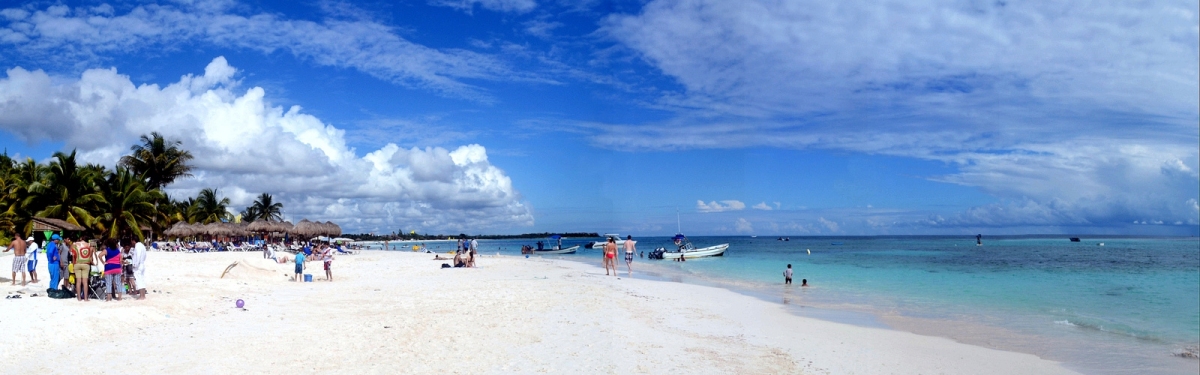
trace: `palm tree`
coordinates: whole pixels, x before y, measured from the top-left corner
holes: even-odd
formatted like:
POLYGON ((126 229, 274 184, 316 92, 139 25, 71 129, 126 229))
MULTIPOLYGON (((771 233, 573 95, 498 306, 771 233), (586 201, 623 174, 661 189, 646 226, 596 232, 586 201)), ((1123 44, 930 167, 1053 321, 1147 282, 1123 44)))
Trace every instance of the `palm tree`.
POLYGON ((158 190, 181 177, 190 177, 192 168, 186 163, 194 158, 191 153, 181 148, 183 142, 176 140, 166 140, 160 133, 153 132, 149 135, 140 136, 141 144, 131 146, 132 154, 122 157, 119 164, 127 168, 145 180, 146 190, 158 190))
POLYGON ((253 222, 259 219, 259 212, 255 206, 249 206, 240 213, 243 222, 247 222, 248 223, 253 222))
POLYGON ((256 218, 268 221, 282 221, 282 210, 283 206, 281 203, 273 202, 273 196, 266 193, 262 193, 251 206, 257 214, 256 218))
POLYGON ((227 198, 217 198, 218 193, 215 189, 207 188, 200 191, 194 202, 189 209, 190 218, 189 222, 196 222, 205 224, 209 223, 218 222, 230 219, 231 215, 228 210, 228 206, 231 201, 227 198))
POLYGON ((156 201, 162 193, 157 190, 146 191, 140 178, 127 169, 118 167, 115 173, 110 174, 103 185, 102 191, 104 199, 101 205, 104 213, 96 217, 97 227, 109 238, 116 238, 132 233, 139 241, 145 238, 140 226, 151 223, 157 215, 157 210, 152 202, 156 201))
POLYGON ((91 227, 94 222, 93 210, 96 204, 103 201, 103 197, 98 193, 96 183, 98 169, 91 167, 78 168, 76 161, 76 151, 68 155, 61 152, 56 152, 49 166, 45 181, 39 181, 32 184, 29 188, 34 194, 41 197, 47 205, 41 210, 37 212, 36 216, 62 219, 68 222, 85 227, 91 227))
POLYGON ((46 176, 47 167, 36 162, 31 158, 27 158, 22 162, 15 163, 9 171, 8 177, 9 189, 8 194, 10 199, 6 202, 1 203, 0 212, 7 217, 15 227, 15 231, 19 233, 30 233, 32 229, 32 218, 36 212, 41 211, 46 205, 44 197, 34 193, 30 188, 36 183, 43 182, 46 176))

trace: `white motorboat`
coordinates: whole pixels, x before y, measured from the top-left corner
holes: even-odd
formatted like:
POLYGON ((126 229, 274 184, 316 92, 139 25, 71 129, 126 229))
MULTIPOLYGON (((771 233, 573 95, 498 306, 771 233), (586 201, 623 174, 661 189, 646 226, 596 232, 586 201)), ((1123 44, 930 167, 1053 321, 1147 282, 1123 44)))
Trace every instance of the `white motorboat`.
POLYGON ((551 255, 549 254, 573 254, 579 249, 580 245, 576 245, 571 247, 559 249, 555 248, 540 250, 533 250, 533 254, 551 255))
POLYGON ((724 252, 728 249, 729 244, 722 244, 700 248, 696 248, 683 234, 677 234, 673 239, 677 250, 671 251, 667 251, 663 248, 659 248, 653 251, 649 255, 649 259, 678 259, 682 256, 685 259, 690 259, 708 257, 723 256, 724 252))
POLYGON ((615 240, 615 244, 620 248, 625 242, 625 240, 621 238, 619 234, 611 233, 613 234, 604 234, 605 240, 601 241, 596 241, 585 245, 584 247, 590 249, 602 249, 607 242, 607 238, 612 238, 615 240))

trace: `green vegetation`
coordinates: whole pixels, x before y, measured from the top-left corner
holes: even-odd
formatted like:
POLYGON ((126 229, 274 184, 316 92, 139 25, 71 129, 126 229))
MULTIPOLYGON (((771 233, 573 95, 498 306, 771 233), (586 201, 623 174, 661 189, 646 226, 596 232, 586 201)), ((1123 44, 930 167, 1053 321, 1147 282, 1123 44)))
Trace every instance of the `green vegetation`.
MULTIPOLYGON (((229 210, 230 200, 221 196, 216 189, 203 189, 197 196, 181 201, 172 200, 162 189, 179 179, 191 176, 192 167, 187 163, 194 158, 179 141, 166 139, 158 133, 140 136, 140 143, 131 147, 132 154, 121 157, 114 170, 96 164, 78 165, 75 150, 68 153, 58 152, 46 163, 39 163, 30 158, 15 160, 6 153, 0 154, 0 242, 5 244, 15 235, 28 236, 32 231, 34 217, 59 219, 86 228, 82 236, 106 238, 132 237, 142 240, 147 236, 143 227, 159 233, 177 222, 199 223, 203 224, 234 219, 229 210)), ((283 207, 264 192, 241 216, 248 221, 261 220, 281 220, 283 207)))

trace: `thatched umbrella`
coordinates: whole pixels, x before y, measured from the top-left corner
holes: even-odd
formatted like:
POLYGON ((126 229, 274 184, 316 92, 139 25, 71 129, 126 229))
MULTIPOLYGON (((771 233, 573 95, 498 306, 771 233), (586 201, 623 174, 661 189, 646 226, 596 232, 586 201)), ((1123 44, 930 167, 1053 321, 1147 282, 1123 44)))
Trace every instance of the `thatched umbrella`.
POLYGON ((191 231, 191 228, 189 224, 185 222, 178 222, 173 225, 162 233, 165 235, 173 237, 184 237, 190 235, 191 231))
POLYGON ((246 236, 250 234, 248 227, 249 223, 229 223, 231 231, 234 236, 246 236))
POLYGON ((303 219, 287 232, 291 234, 298 237, 308 237, 312 229, 312 223, 306 219, 303 219))
POLYGON ((225 231, 220 225, 219 223, 209 223, 203 225, 199 228, 202 233, 211 236, 218 236, 224 233, 225 231))
POLYGON ((258 220, 260 221, 255 221, 249 224, 246 229, 251 232, 271 232, 274 226, 272 222, 264 220, 258 220))
POLYGON ((282 222, 278 222, 272 223, 272 231, 280 233, 289 233, 294 227, 293 223, 286 221, 282 222))
POLYGON ((325 224, 328 229, 328 236, 332 237, 341 236, 341 227, 336 224, 330 221, 325 222, 325 224))

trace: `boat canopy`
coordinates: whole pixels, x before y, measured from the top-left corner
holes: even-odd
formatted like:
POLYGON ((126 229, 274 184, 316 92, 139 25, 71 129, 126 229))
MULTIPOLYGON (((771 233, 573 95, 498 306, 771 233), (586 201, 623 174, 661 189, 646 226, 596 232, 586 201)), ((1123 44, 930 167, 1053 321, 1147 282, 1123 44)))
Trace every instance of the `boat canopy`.
POLYGON ((562 236, 557 234, 555 234, 548 237, 551 239, 558 239, 562 238, 562 236))
POLYGON ((687 238, 682 234, 676 234, 673 238, 673 240, 682 240, 687 238))

